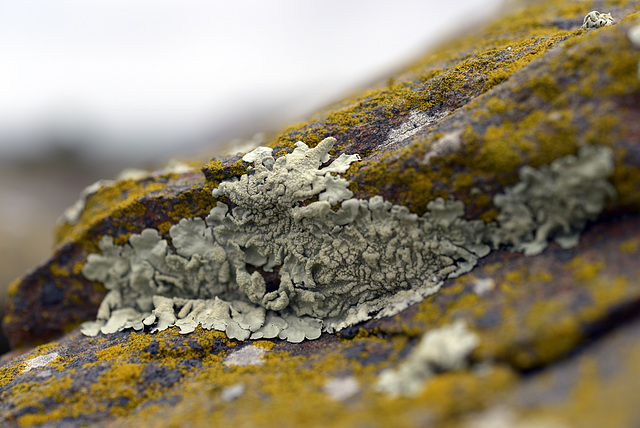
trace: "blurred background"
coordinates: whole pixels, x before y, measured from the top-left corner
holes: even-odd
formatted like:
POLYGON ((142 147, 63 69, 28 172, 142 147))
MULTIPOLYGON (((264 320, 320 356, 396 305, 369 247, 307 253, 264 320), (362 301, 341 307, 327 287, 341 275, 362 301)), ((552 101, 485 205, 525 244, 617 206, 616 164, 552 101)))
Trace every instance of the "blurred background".
POLYGON ((236 138, 251 138, 256 132, 275 129, 301 119, 316 109, 404 65, 446 39, 483 24, 502 8, 502 0, 460 0, 445 2, 438 0, 327 0, 312 2, 288 0, 225 2, 206 0, 120 0, 98 1, 74 0, 0 0, 0 269, 0 302, 3 308, 6 285, 47 259, 53 245, 52 232, 57 219, 77 198, 82 189, 100 178, 112 178, 125 167, 154 168, 173 157, 185 158, 215 154, 222 144, 236 138))

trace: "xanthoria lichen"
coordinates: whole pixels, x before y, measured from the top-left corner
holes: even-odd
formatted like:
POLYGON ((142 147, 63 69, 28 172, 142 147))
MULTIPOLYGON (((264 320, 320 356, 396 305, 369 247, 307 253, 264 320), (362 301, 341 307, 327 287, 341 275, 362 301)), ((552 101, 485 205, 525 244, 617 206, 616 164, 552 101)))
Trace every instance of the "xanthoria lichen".
POLYGON ((595 219, 614 190, 605 178, 613 171, 612 154, 608 148, 582 147, 578 155, 561 158, 548 167, 521 169, 521 183, 496 196, 494 204, 502 210, 497 223, 463 219, 463 202, 439 198, 427 204, 427 212, 421 217, 376 195, 367 200, 353 198, 348 181, 340 177, 359 156, 344 154, 328 163, 335 138, 327 138, 312 149, 299 141, 293 152, 275 160, 270 149, 261 146, 244 156, 243 161, 253 164, 243 176, 223 181, 213 192, 214 198, 227 198, 233 208, 219 201, 206 218, 186 218, 170 228, 171 245, 152 228, 130 237, 126 245, 115 245, 112 238, 105 235, 99 243, 102 254, 90 254, 81 272, 86 278, 102 282, 109 291, 99 309, 96 321, 83 324, 84 334, 109 333, 129 328, 156 331, 177 325, 182 333, 192 332, 197 326, 224 331, 231 337, 239 340, 277 337, 294 342, 317 338, 323 332, 333 332, 373 317, 390 316, 438 291, 444 280, 471 271, 479 259, 501 245, 530 254, 540 253, 552 238, 566 246, 574 244, 587 221, 595 219))

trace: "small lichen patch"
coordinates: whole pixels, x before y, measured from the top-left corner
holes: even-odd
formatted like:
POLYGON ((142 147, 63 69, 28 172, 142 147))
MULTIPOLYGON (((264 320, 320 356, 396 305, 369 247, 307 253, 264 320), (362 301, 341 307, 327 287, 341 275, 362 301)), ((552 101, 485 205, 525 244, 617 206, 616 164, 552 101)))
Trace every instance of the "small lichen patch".
POLYGON ((333 378, 326 382, 322 390, 332 399, 336 401, 344 401, 356 395, 360 390, 360 386, 358 380, 352 376, 348 376, 344 377, 339 377, 333 378))
POLYGON ((462 145, 462 138, 461 140, 462 131, 458 130, 444 135, 432 144, 429 151, 422 161, 426 164, 430 164, 431 160, 438 157, 443 157, 451 154, 459 150, 462 145))
POLYGON ((244 394, 245 390, 245 386, 241 383, 236 383, 236 384, 226 387, 221 391, 220 397, 222 401, 229 402, 233 401, 239 398, 244 394))
POLYGON ((60 357, 60 354, 56 352, 52 352, 50 353, 36 356, 25 362, 25 366, 22 373, 25 373, 35 368, 45 367, 55 360, 60 357))
POLYGON ((387 138, 383 143, 379 145, 378 149, 384 148, 407 140, 429 125, 437 123, 447 116, 450 112, 439 112, 432 115, 416 110, 410 112, 408 120, 404 122, 397 128, 392 129, 387 136, 387 138))
POLYGON ((597 11, 590 11, 584 18, 583 22, 582 29, 599 28, 605 26, 609 26, 615 24, 615 20, 613 18, 610 13, 601 13, 597 11))
POLYGON ((491 278, 479 278, 475 280, 473 286, 473 290, 477 295, 481 296, 485 295, 490 292, 495 288, 495 281, 491 278))
POLYGON ((461 370, 467 367, 467 358, 479 342, 478 336, 467 329, 466 325, 461 319, 454 323, 426 333, 408 357, 396 369, 387 369, 380 374, 377 385, 378 391, 387 394, 392 397, 405 396, 417 396, 425 386, 425 381, 438 372, 454 370, 461 370))
POLYGON ((223 361, 224 366, 238 366, 242 367, 251 365, 255 365, 259 366, 263 364, 262 356, 268 351, 266 349, 258 346, 250 345, 251 346, 246 346, 229 354, 223 361))

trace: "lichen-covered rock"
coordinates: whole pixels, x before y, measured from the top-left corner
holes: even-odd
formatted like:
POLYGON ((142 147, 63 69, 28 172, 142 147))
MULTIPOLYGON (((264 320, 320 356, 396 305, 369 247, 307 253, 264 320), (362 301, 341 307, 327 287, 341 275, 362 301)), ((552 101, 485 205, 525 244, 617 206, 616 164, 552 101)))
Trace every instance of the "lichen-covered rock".
MULTIPOLYGON (((637 352, 640 347, 640 326, 635 318, 639 298, 637 257, 640 250, 640 219, 629 219, 613 224, 608 221, 586 230, 576 249, 552 248, 533 258, 511 252, 489 254, 472 274, 452 280, 445 289, 396 317, 365 322, 351 339, 326 333, 316 340, 293 343, 282 340, 234 341, 221 332, 199 328, 185 336, 175 327, 154 334, 126 331, 90 338, 77 331, 6 362, 0 368, 0 424, 4 426, 98 426, 173 425, 209 426, 213 423, 285 426, 367 425, 376 426, 471 426, 478 421, 510 421, 510 426, 528 422, 552 422, 560 426, 632 426, 637 417, 637 352), (460 350, 451 362, 425 363, 429 373, 417 392, 396 398, 377 388, 384 372, 398 369, 412 360, 424 333, 445 331, 463 322, 456 335, 436 338, 460 350), (497 285, 480 296, 474 291, 477 280, 490 277, 497 285), (333 388, 335 383, 349 386, 350 393, 340 396, 333 388), (613 419, 608 410, 614 405, 617 412, 613 419)), ((448 346, 431 348, 440 361, 448 346)))
POLYGON ((611 149, 582 146, 578 156, 565 156, 542 168, 523 167, 520 172, 521 182, 494 197, 494 204, 501 210, 495 223, 462 219, 465 210, 461 201, 446 201, 440 198, 428 203, 424 216, 413 215, 404 207, 385 202, 379 195, 368 200, 352 199, 347 181, 330 173, 346 171, 360 157, 343 155, 321 170, 335 141, 329 137, 312 150, 299 141, 293 153, 275 160, 266 148, 258 148, 242 158, 255 163, 241 179, 225 180, 213 192, 214 197, 227 197, 234 209, 219 201, 206 218, 183 219, 168 230, 175 253, 153 228, 131 236, 127 245, 115 246, 111 237, 103 237, 99 245, 103 254, 90 254, 81 271, 86 278, 103 282, 109 291, 98 309, 97 321, 83 324, 82 333, 93 336, 130 328, 140 330, 150 325, 152 332, 179 325, 182 333, 191 333, 198 325, 226 332, 233 339, 280 337, 292 341, 318 338, 321 331, 333 332, 374 317, 390 316, 438 291, 443 279, 454 278, 468 272, 492 249, 506 248, 530 255, 540 254, 552 237, 564 248, 575 246, 588 220, 595 220, 604 207, 606 197, 616 196, 607 179, 613 169, 611 149), (330 205, 340 204, 335 212, 330 205))
MULTIPOLYGON (((637 314, 640 304, 637 259, 640 248, 640 82, 637 75, 640 52, 627 35, 640 21, 635 1, 606 2, 607 11, 619 21, 596 29, 579 29, 590 8, 585 2, 545 1, 529 4, 480 31, 437 49, 367 92, 341 102, 273 137, 267 148, 206 162, 201 173, 184 170, 113 182, 89 192, 58 231, 58 246, 48 261, 13 284, 4 326, 15 348, 62 338, 6 361, 0 369, 0 424, 4 426, 122 426, 299 425, 444 426, 631 426, 637 419, 637 314), (496 239, 478 242, 494 249, 468 266, 469 272, 442 279, 439 291, 416 303, 390 302, 381 310, 396 316, 368 319, 334 333, 319 334, 320 324, 299 324, 305 311, 295 312, 277 264, 269 261, 280 233, 261 245, 244 245, 234 259, 217 231, 240 233, 237 223, 250 223, 254 234, 262 224, 251 208, 242 205, 249 195, 260 195, 261 210, 283 208, 259 186, 279 187, 267 172, 293 155, 296 141, 322 148, 327 137, 336 138, 335 146, 313 161, 315 170, 303 193, 282 202, 301 219, 322 215, 335 218, 356 200, 403 208, 406 219, 429 218, 433 208, 463 224, 481 224, 496 239), (214 285, 243 284, 247 298, 172 294, 177 281, 167 263, 196 263, 208 253, 215 267, 214 285), (381 378, 404 371, 429 374, 410 391, 395 398, 380 387, 381 378), (130 283, 160 291, 133 295, 137 307, 122 305, 123 294, 106 294, 117 289, 127 294, 130 283), (83 336, 76 326, 103 317, 96 337, 83 336), (465 330, 443 339, 436 333, 464 324, 465 330), (328 164, 332 159, 359 154, 359 162, 328 164), (437 337, 434 348, 418 345, 419 337, 437 337), (285 300, 281 291, 289 298, 290 314, 280 307, 285 300), (319 178, 324 185, 314 193, 312 184, 319 178), (219 216, 209 224, 212 209, 219 216)), ((318 271, 297 270, 295 262, 312 258, 301 250, 288 274, 305 289, 318 271)), ((348 270, 374 259, 376 251, 360 253, 348 270)), ((281 260, 299 243, 287 241, 281 260)), ((319 311, 310 317, 325 322, 319 311)))

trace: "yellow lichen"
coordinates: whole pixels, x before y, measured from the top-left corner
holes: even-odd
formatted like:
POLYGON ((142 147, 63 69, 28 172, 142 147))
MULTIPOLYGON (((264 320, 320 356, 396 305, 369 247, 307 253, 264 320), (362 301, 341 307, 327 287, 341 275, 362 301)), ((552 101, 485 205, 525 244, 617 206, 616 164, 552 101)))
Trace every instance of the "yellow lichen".
POLYGON ((638 250, 640 243, 636 238, 632 238, 625 241, 620 244, 620 250, 625 253, 630 254, 635 254, 638 250))
POLYGON ((260 347, 267 350, 272 350, 275 344, 271 341, 261 340, 259 340, 252 343, 254 344, 252 345, 260 347))
POLYGON ((124 180, 110 186, 103 186, 94 194, 88 197, 82 214, 77 224, 73 225, 66 223, 56 231, 56 243, 59 244, 66 241, 79 241, 82 234, 93 228, 98 222, 108 215, 125 220, 129 215, 138 216, 144 212, 144 208, 137 200, 144 195, 163 189, 167 185, 157 182, 124 180))
POLYGON ((105 406, 110 406, 109 410, 112 414, 117 415, 127 414, 139 404, 143 401, 144 397, 136 387, 142 382, 141 375, 146 365, 139 363, 125 363, 113 367, 104 372, 89 388, 90 395, 101 398, 98 405, 98 410, 105 410, 105 406))
POLYGON ((6 365, 0 367, 0 388, 4 387, 8 384, 19 374, 23 372, 26 366, 25 362, 17 361, 12 364, 6 365))
POLYGON ((41 383, 36 383, 32 382, 23 384, 15 388, 21 390, 13 394, 13 403, 18 407, 26 407, 33 406, 37 408, 40 413, 28 413, 19 417, 17 421, 19 426, 26 427, 41 424, 51 420, 57 420, 65 416, 69 416, 73 415, 66 406, 67 402, 67 393, 73 384, 73 380, 69 377, 65 377, 58 379, 50 378, 41 383), (41 401, 45 399, 53 400, 56 406, 47 409, 41 401))

